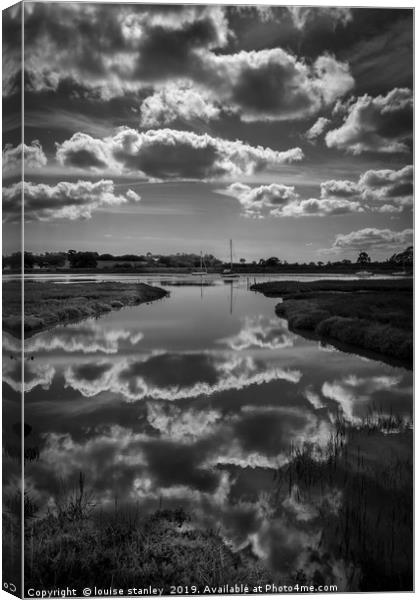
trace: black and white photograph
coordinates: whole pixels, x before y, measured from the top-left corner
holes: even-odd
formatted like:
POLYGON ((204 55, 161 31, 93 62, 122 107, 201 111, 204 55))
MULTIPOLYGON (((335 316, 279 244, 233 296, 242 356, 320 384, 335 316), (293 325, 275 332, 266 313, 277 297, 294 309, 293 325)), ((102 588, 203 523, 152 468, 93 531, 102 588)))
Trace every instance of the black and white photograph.
POLYGON ((21 598, 48 598, 279 594, 284 593, 407 592, 413 590, 413 110, 414 7, 251 5, 25 0, 2 11, 3 95, 2 186, 3 242, 3 590, 21 598))

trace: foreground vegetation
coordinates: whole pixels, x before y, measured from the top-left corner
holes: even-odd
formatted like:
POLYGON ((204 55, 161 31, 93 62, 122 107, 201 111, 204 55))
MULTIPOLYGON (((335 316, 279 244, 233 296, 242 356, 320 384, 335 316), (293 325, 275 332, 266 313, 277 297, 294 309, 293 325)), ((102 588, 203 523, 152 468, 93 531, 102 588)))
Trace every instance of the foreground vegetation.
POLYGON ((234 553, 216 532, 199 530, 183 509, 159 510, 148 516, 139 516, 138 511, 125 513, 120 508, 110 515, 90 513, 88 501, 82 488, 66 504, 58 507, 58 512, 39 519, 26 519, 25 569, 27 586, 41 588, 70 585, 81 590, 87 584, 95 584, 103 588, 110 586, 123 588, 151 586, 164 589, 168 595, 171 586, 218 586, 242 583, 257 585, 271 582, 271 577, 255 558, 245 553, 234 553))
POLYGON ((314 334, 318 337, 327 341, 348 344, 367 351, 378 353, 387 357, 404 361, 413 361, 413 311, 412 280, 401 280, 339 281, 293 282, 271 282, 254 285, 251 289, 262 292, 269 297, 283 297, 283 302, 276 305, 276 312, 279 316, 287 319, 290 329, 314 334))
POLYGON ((409 591, 413 589, 413 469, 412 420, 397 415, 374 415, 355 427, 338 420, 336 424, 336 430, 325 449, 308 443, 290 449, 291 461, 277 472, 275 496, 278 502, 288 494, 304 507, 316 507, 322 528, 322 532, 318 547, 313 550, 312 561, 321 565, 342 558, 347 566, 347 591, 409 591), (324 501, 329 497, 342 499, 338 505, 329 505, 324 501))
MULTIPOLYGON (((141 283, 104 282, 100 283, 75 283, 69 284, 57 283, 25 282, 24 299, 24 329, 26 336, 58 324, 98 316, 106 312, 126 306, 149 302, 159 299, 167 295, 166 291, 160 288, 141 283)), ((3 283, 3 329, 15 335, 20 335, 21 327, 21 304, 20 297, 21 285, 19 281, 3 283)))
MULTIPOLYGON (((168 589, 174 585, 215 586, 245 584, 255 586, 270 583, 286 585, 300 584, 317 585, 339 583, 339 591, 410 591, 413 584, 412 517, 413 505, 412 418, 398 415, 373 414, 357 425, 351 425, 337 417, 329 443, 323 446, 306 443, 290 448, 289 461, 277 470, 267 502, 274 532, 278 523, 286 521, 298 543, 295 550, 302 557, 290 565, 276 564, 276 572, 271 572, 247 549, 235 553, 216 531, 200 528, 193 515, 181 508, 157 510, 151 514, 141 512, 138 507, 124 508, 117 506, 106 513, 96 505, 94 496, 86 490, 85 479, 81 472, 75 492, 56 497, 55 507, 42 515, 38 506, 25 494, 25 571, 27 587, 44 588, 69 585, 82 589, 86 584, 127 588, 142 585, 168 589), (298 544, 310 531, 313 542, 307 547, 298 544), (293 506, 299 518, 293 519, 284 506, 293 506)), ((20 515, 20 498, 18 493, 14 500, 5 502, 5 531, 9 531, 12 515, 20 515)))

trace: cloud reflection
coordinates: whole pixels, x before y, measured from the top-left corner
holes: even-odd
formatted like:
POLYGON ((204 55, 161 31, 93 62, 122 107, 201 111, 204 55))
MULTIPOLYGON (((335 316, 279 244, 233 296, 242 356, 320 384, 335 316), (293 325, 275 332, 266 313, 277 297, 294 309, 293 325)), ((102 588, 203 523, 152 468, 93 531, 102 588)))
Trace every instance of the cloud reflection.
POLYGON ((243 325, 239 333, 233 336, 220 340, 220 342, 225 344, 232 350, 241 351, 254 348, 258 348, 271 350, 275 350, 293 346, 294 340, 298 337, 287 329, 287 321, 276 318, 269 318, 263 315, 249 317, 245 317, 243 321, 243 325))
MULTIPOLYGON (((64 373, 66 387, 70 386, 86 397, 91 397, 106 391, 122 395, 128 401, 137 401, 147 398, 172 401, 210 395, 231 390, 239 390, 252 385, 260 385, 280 380, 298 383, 302 375, 299 370, 271 367, 251 357, 219 352, 193 353, 175 353, 156 352, 132 360, 127 358, 112 363, 97 377, 87 377, 74 366, 68 367, 64 373)), ((104 363, 95 362, 96 367, 104 363)))

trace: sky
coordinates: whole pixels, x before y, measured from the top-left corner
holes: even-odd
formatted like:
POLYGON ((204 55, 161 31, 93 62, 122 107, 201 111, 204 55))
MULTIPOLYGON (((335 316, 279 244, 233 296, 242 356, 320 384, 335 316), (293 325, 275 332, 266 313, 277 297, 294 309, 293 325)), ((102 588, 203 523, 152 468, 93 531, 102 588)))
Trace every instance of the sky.
POLYGON ((207 252, 226 260, 232 237, 236 259, 258 260, 272 255, 291 262, 355 259, 360 251, 366 251, 375 259, 386 258, 412 244, 413 208, 413 13, 410 9, 185 5, 24 2, 24 144, 22 149, 19 110, 21 61, 19 35, 21 17, 19 5, 3 12, 3 244, 6 254, 17 249, 21 207, 19 178, 22 152, 24 157, 25 249, 38 252, 74 249, 114 253, 146 253, 207 252))

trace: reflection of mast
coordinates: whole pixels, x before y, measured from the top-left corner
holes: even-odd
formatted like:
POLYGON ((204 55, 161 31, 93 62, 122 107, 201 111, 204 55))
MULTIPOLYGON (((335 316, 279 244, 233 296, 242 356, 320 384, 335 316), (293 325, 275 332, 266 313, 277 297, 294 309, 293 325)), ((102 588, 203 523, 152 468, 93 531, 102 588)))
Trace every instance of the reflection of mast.
POLYGON ((230 314, 233 314, 233 282, 234 281, 230 282, 230 314))

